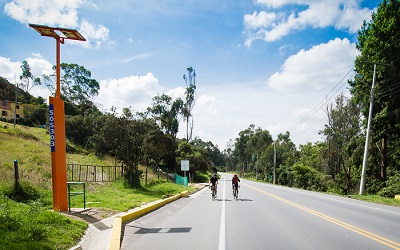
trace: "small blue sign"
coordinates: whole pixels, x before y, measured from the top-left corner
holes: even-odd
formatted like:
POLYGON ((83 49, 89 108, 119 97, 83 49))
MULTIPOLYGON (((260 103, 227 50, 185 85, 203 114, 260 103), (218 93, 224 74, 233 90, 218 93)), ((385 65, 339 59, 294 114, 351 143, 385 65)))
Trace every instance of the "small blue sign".
POLYGON ((55 130, 54 113, 54 108, 53 104, 50 104, 49 107, 49 124, 50 142, 51 152, 55 152, 55 130))

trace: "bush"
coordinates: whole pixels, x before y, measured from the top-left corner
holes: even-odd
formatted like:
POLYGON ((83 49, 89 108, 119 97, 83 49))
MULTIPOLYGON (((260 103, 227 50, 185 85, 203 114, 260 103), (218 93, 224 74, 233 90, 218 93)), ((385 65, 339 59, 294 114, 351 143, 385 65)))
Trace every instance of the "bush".
POLYGON ((384 183, 386 183, 386 187, 384 187, 380 192, 379 190, 378 195, 385 197, 392 198, 396 197, 394 196, 400 194, 400 172, 398 172, 393 176, 389 177, 389 179, 384 183))
POLYGON ((291 167, 291 172, 293 180, 293 186, 296 187, 310 190, 319 191, 326 191, 327 189, 326 182, 326 178, 322 173, 315 169, 309 166, 305 166, 302 164, 297 164, 299 163, 295 164, 291 167))
POLYGON ((31 201, 34 201, 40 199, 41 195, 41 194, 37 189, 26 182, 21 182, 18 190, 15 186, 16 185, 6 185, 2 187, 1 193, 2 193, 10 199, 14 200, 14 201, 27 203, 31 201))

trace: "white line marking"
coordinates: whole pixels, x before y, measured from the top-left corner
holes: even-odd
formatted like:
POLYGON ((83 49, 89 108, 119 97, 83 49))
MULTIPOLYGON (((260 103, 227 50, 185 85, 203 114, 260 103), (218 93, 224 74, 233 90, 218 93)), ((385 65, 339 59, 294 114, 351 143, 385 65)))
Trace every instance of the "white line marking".
POLYGON ((225 222, 226 224, 225 217, 225 181, 223 181, 223 189, 222 206, 221 217, 220 228, 219 239, 219 243, 218 250, 225 250, 225 222))

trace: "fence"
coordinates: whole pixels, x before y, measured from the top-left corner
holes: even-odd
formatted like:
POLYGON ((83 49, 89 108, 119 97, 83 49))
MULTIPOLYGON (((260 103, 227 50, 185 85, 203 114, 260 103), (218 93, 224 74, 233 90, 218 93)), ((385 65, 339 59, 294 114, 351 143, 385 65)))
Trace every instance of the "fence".
POLYGON ((67 164, 67 181, 74 181, 97 182, 112 182, 118 179, 123 176, 123 166, 101 166, 89 165, 71 164, 67 164))
POLYGON ((183 177, 177 174, 175 174, 175 183, 185 186, 189 185, 188 184, 188 177, 183 177))

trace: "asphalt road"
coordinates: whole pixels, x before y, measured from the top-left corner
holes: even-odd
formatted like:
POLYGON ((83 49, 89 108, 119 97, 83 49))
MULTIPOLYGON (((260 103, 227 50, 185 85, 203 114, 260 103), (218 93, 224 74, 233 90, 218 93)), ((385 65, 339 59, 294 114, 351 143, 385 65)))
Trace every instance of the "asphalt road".
POLYGON ((373 250, 386 249, 400 249, 400 208, 369 203, 341 197, 242 180, 237 202, 233 199, 231 184, 232 175, 222 174, 218 188, 218 196, 215 202, 211 200, 210 190, 206 188, 187 198, 180 199, 125 225, 122 240, 121 249, 251 249, 369 249, 373 250))

